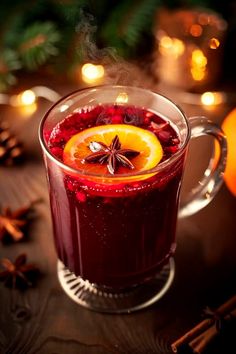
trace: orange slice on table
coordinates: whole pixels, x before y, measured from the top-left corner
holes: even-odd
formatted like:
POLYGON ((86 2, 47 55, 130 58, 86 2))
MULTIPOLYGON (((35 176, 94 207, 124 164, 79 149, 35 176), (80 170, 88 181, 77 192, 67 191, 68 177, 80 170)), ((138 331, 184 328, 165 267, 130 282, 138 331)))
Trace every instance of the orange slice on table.
MULTIPOLYGON (((131 149, 139 152, 139 155, 131 159, 134 168, 130 169, 126 167, 120 166, 117 170, 114 175, 121 177, 122 174, 127 174, 131 172, 140 172, 154 168, 160 161, 163 155, 162 147, 155 134, 147 130, 134 126, 122 124, 114 124, 110 125, 106 125, 89 128, 71 137, 71 139, 66 143, 63 154, 63 162, 67 165, 76 169, 81 170, 85 173, 109 177, 113 177, 113 175, 109 174, 106 163, 102 164, 98 163, 88 163, 83 160, 92 153, 90 147, 92 142, 99 142, 109 146, 117 134, 121 145, 121 149, 131 149)), ((144 178, 151 177, 149 175, 144 178)))

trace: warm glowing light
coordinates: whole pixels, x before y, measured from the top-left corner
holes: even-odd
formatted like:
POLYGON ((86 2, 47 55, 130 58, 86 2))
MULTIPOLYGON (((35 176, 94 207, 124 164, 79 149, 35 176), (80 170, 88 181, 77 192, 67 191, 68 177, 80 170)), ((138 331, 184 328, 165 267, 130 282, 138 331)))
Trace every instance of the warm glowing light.
POLYGON ((223 103, 225 100, 225 98, 223 94, 219 92, 206 92, 201 95, 201 102, 203 105, 208 106, 217 105, 223 103))
POLYGON ((191 58, 191 70, 190 68, 191 74, 194 80, 199 81, 203 80, 205 78, 207 71, 206 72, 207 59, 203 53, 200 49, 197 49, 193 50, 191 58))
POLYGON ((125 92, 120 93, 117 97, 116 100, 117 103, 127 103, 128 101, 128 94, 125 92))
POLYGON ((36 97, 35 93, 31 90, 27 90, 17 95, 14 95, 10 97, 9 101, 12 106, 28 106, 33 105, 36 101, 36 97))
POLYGON ((200 49, 197 49, 192 52, 192 62, 196 65, 200 67, 205 67, 207 63, 207 59, 203 53, 200 49))
POLYGON ((190 33, 193 37, 197 37, 201 36, 202 32, 203 31, 202 26, 201 26, 198 24, 193 24, 190 28, 190 33))
POLYGON ((211 38, 209 42, 209 47, 212 49, 217 49, 220 45, 220 41, 216 38, 211 38))
POLYGON ((160 49, 162 48, 166 49, 170 49, 172 46, 172 40, 171 38, 167 36, 163 36, 160 40, 160 49))
POLYGON ((104 67, 101 65, 96 65, 89 63, 87 63, 83 65, 81 70, 82 74, 82 78, 84 82, 89 83, 96 83, 102 79, 104 75, 104 67))
POLYGON ((35 93, 31 90, 27 90, 25 91, 19 95, 19 102, 23 105, 33 105, 31 104, 35 103, 36 97, 35 93))
POLYGON ((203 105, 209 106, 214 104, 214 96, 213 92, 206 92, 204 93, 203 93, 201 97, 201 101, 203 105))
POLYGON ((19 108, 21 116, 26 118, 30 116, 34 113, 35 113, 37 109, 37 104, 35 103, 31 103, 33 104, 23 105, 19 107, 19 108))
POLYGON ((177 38, 171 38, 167 36, 163 36, 160 40, 159 49, 160 53, 165 56, 170 55, 175 56, 175 58, 177 58, 183 54, 185 49, 185 45, 184 45, 183 41, 177 38))
POLYGON ((192 78, 196 81, 202 81, 205 77, 206 73, 204 72, 206 71, 198 68, 191 68, 191 72, 192 78))

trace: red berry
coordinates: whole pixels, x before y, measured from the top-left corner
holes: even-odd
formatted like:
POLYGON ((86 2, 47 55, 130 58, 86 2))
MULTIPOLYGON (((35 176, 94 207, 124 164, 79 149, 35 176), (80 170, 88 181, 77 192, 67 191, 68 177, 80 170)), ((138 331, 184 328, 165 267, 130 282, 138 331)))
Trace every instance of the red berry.
POLYGON ((72 192, 76 190, 77 186, 75 184, 72 180, 68 180, 67 182, 67 186, 68 190, 72 191, 72 192))
POLYGON ((171 133, 168 131, 166 131, 162 130, 158 132, 157 135, 160 140, 165 143, 169 142, 169 141, 171 137, 171 133))
POLYGON ((114 124, 118 124, 122 123, 122 117, 119 115, 114 115, 112 118, 112 123, 114 124))
POLYGON ((76 193, 76 197, 78 201, 83 203, 86 202, 87 198, 86 194, 82 191, 80 191, 76 193))
POLYGON ((165 149, 168 153, 169 152, 173 154, 177 152, 178 150, 178 146, 168 146, 170 147, 166 147, 165 149))
POLYGON ((51 153, 57 157, 57 158, 61 158, 62 157, 63 149, 59 147, 52 147, 51 149, 51 153))

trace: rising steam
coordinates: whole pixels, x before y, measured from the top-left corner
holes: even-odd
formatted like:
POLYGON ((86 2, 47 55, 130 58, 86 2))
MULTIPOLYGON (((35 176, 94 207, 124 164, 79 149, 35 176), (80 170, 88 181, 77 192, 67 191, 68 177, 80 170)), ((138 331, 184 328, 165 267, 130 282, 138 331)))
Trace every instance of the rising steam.
POLYGON ((76 27, 76 31, 78 36, 77 53, 84 62, 90 62, 94 64, 100 64, 104 66, 105 70, 105 84, 137 86, 140 87, 149 87, 153 86, 153 78, 145 75, 143 69, 142 72, 136 64, 129 63, 118 55, 116 49, 111 47, 99 48, 95 42, 95 38, 97 27, 94 23, 95 21, 94 17, 90 14, 81 11, 80 16, 80 22, 76 27))

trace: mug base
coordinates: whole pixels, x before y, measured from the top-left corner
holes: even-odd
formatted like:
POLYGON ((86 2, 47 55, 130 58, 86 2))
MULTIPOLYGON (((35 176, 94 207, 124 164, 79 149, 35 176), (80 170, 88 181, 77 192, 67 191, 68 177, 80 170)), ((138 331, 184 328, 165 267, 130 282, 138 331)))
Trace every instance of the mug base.
POLYGON ((106 313, 129 313, 143 309, 161 299, 170 287, 174 279, 175 267, 174 259, 170 257, 169 261, 155 277, 144 284, 135 286, 125 291, 117 293, 111 292, 109 290, 105 290, 76 275, 66 268, 62 262, 59 259, 57 269, 59 281, 64 291, 73 301, 82 306, 94 311, 106 313))

